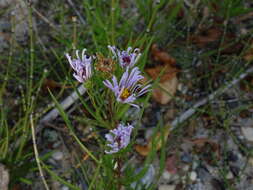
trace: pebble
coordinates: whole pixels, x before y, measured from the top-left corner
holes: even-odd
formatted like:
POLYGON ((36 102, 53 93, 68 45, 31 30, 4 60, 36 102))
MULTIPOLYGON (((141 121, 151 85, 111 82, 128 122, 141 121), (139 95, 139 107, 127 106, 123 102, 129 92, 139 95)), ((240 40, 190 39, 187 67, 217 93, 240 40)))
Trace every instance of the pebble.
POLYGON ((150 127, 152 128, 148 128, 145 133, 145 139, 147 139, 151 138, 151 137, 154 133, 155 130, 154 127, 150 127))
POLYGON ((253 157, 250 157, 249 160, 250 165, 251 164, 252 167, 253 165, 253 157))
POLYGON ((244 136, 248 141, 252 141, 253 143, 253 128, 251 127, 242 127, 241 130, 242 128, 242 132, 244 136))
POLYGON ((50 142, 54 142, 57 141, 58 137, 58 133, 54 130, 50 130, 46 129, 44 132, 43 136, 50 142))
POLYGON ((191 166, 187 165, 183 167, 182 170, 184 171, 188 171, 190 167, 191 166))
POLYGON ((197 179, 197 173, 194 171, 193 170, 190 174, 190 178, 193 182, 194 181, 197 179))
POLYGON ((164 171, 162 175, 162 176, 165 180, 169 180, 171 178, 171 174, 167 171, 164 171))
POLYGON ((187 163, 191 163, 192 162, 192 158, 190 154, 186 152, 185 152, 180 156, 182 157, 180 157, 183 162, 187 163))
POLYGON ((228 161, 232 162, 236 162, 238 159, 238 157, 233 151, 229 151, 228 154, 228 161))
POLYGON ((158 189, 161 190, 175 190, 176 186, 174 185, 160 185, 158 189))
POLYGON ((69 190, 69 187, 65 186, 64 186, 60 189, 63 190, 69 190))
POLYGON ((204 182, 209 180, 211 177, 211 175, 208 170, 204 167, 199 167, 196 169, 197 175, 200 179, 200 180, 204 182))
POLYGON ((57 151, 53 153, 52 156, 53 159, 58 161, 63 159, 63 152, 59 151, 57 151))
POLYGON ((226 179, 232 179, 234 176, 232 172, 230 170, 226 176, 226 179))
MULTIPOLYGON (((155 177, 155 169, 153 165, 151 164, 148 169, 148 170, 144 176, 145 177, 142 177, 139 183, 140 183, 145 187, 146 187, 150 186, 153 181, 155 177)), ((136 187, 137 183, 135 182, 131 184, 131 186, 132 188, 137 190, 141 190, 139 185, 136 189, 136 187)), ((136 171, 136 173, 138 173, 144 168, 138 168, 136 171)))

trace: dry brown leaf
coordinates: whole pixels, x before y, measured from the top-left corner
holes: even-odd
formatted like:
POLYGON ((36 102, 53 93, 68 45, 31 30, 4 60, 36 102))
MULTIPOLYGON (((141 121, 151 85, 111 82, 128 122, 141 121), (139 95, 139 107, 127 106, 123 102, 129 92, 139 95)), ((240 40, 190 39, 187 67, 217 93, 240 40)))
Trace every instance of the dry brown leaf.
POLYGON ((247 92, 252 92, 253 88, 253 76, 247 76, 245 79, 240 82, 240 89, 247 92))
MULTIPOLYGON (((160 132, 159 131, 156 135, 149 138, 148 141, 147 145, 144 146, 140 145, 135 145, 134 147, 137 152, 141 155, 143 156, 147 156, 152 149, 153 147, 151 146, 155 145, 155 149, 156 151, 160 150, 160 149, 162 145, 162 137, 160 132)), ((163 140, 165 143, 169 135, 170 131, 170 126, 168 125, 166 126, 165 127, 163 137, 164 138, 163 140)))
POLYGON ((163 104, 167 104, 172 98, 176 91, 178 83, 177 77, 176 75, 178 71, 178 69, 169 65, 167 66, 157 66, 154 68, 149 68, 145 70, 148 75, 155 81, 158 76, 159 78, 159 74, 164 71, 163 76, 162 74, 159 83, 159 87, 153 89, 153 97, 158 103, 163 104))
POLYGON ((190 36, 190 40, 198 46, 201 47, 203 47, 213 42, 215 42, 221 39, 223 32, 223 31, 218 28, 214 27, 210 28, 211 29, 201 31, 201 33, 197 35, 194 35, 190 36))
POLYGON ((160 62, 167 65, 175 66, 176 62, 177 61, 166 52, 165 51, 161 51, 158 47, 157 44, 153 44, 151 48, 151 54, 154 60, 158 62, 160 62))
POLYGON ((171 100, 173 96, 176 92, 178 83, 178 81, 177 77, 174 77, 170 79, 169 80, 162 83, 160 83, 160 88, 163 88, 161 89, 157 88, 153 90, 153 98, 158 102, 161 104, 166 104, 171 100))
POLYGON ((48 92, 48 89, 53 90, 63 88, 72 88, 69 86, 65 86, 60 83, 57 82, 51 79, 45 79, 42 86, 43 91, 48 92))
POLYGON ((249 62, 253 60, 253 42, 252 40, 250 48, 248 50, 243 57, 245 61, 248 61, 249 62))
POLYGON ((239 42, 235 43, 230 43, 233 42, 235 38, 236 40, 236 36, 234 33, 228 32, 225 34, 224 39, 225 40, 222 40, 224 31, 221 29, 217 27, 212 27, 208 29, 201 29, 203 30, 199 33, 201 34, 195 34, 191 36, 190 37, 190 41, 191 41, 199 47, 201 48, 212 45, 212 48, 221 48, 221 53, 224 54, 229 54, 240 53, 243 47, 242 43, 239 42), (222 41, 222 44, 219 43, 222 41))
POLYGON ((154 60, 159 62, 163 64, 162 65, 158 65, 152 68, 148 68, 144 71, 154 80, 156 80, 159 76, 160 78, 159 83, 159 87, 153 90, 153 98, 158 102, 161 104, 167 104, 175 93, 177 88, 178 83, 177 76, 176 76, 179 71, 179 70, 176 66, 176 62, 174 58, 170 56, 167 52, 159 50, 156 44, 153 44, 151 50, 151 54, 154 60))

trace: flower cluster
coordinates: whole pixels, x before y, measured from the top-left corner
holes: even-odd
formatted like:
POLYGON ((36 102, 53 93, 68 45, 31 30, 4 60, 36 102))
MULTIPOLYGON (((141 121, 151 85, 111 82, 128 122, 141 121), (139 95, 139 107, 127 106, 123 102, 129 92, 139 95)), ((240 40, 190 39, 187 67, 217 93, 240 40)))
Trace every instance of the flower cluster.
POLYGON ((133 67, 136 63, 141 55, 138 48, 134 49, 133 53, 131 52, 132 48, 133 47, 127 47, 129 48, 125 51, 122 51, 118 50, 115 46, 111 46, 109 45, 108 47, 111 51, 113 53, 114 57, 119 59, 119 63, 122 68, 131 67, 133 67))
POLYGON ((86 49, 83 49, 82 53, 82 57, 80 59, 79 55, 79 51, 77 49, 76 52, 76 59, 72 59, 70 55, 68 54, 69 53, 65 54, 72 68, 74 69, 75 73, 73 75, 78 81, 82 83, 89 79, 92 75, 92 68, 91 64, 92 60, 92 57, 85 55, 86 49))
MULTIPOLYGON (((129 104, 138 108, 140 107, 134 103, 136 99, 144 94, 150 90, 150 85, 145 85, 140 82, 144 78, 141 74, 141 71, 135 65, 141 55, 139 52, 139 49, 134 49, 133 53, 131 46, 125 51, 120 51, 114 46, 108 46, 112 53, 115 59, 117 59, 120 65, 124 70, 124 71, 119 81, 114 74, 112 78, 112 83, 108 80, 104 80, 103 84, 113 92, 115 96, 117 101, 124 104, 129 104)), ((105 136, 108 142, 107 146, 111 148, 109 151, 104 151, 108 154, 115 153, 124 148, 129 144, 131 134, 133 127, 132 125, 127 125, 119 124, 116 128, 112 130, 105 136)), ((83 83, 90 79, 93 74, 92 67, 92 57, 85 54, 86 50, 85 48, 82 53, 81 59, 79 56, 79 50, 76 51, 76 58, 72 59, 69 54, 65 54, 71 66, 75 72, 73 75, 77 81, 83 83)), ((98 61, 100 58, 98 55, 98 61)), ((110 71, 114 71, 111 68, 110 71)), ((105 70, 105 68, 102 69, 105 70)))
POLYGON ((105 153, 110 154, 115 153, 124 148, 128 145, 130 141, 130 137, 133 127, 134 126, 130 125, 124 126, 123 124, 119 124, 117 128, 109 131, 111 132, 105 135, 105 136, 108 142, 110 142, 106 145, 112 149, 109 151, 105 151, 105 153))
POLYGON ((108 80, 104 81, 104 85, 111 89, 115 95, 117 101, 123 103, 127 103, 138 108, 138 105, 132 103, 136 100, 137 96, 138 97, 149 91, 150 84, 145 86, 139 83, 139 81, 144 78, 143 77, 140 73, 141 73, 138 67, 134 67, 129 73, 129 71, 128 67, 126 70, 123 74, 119 83, 118 82, 115 76, 114 75, 112 79, 112 83, 108 80))

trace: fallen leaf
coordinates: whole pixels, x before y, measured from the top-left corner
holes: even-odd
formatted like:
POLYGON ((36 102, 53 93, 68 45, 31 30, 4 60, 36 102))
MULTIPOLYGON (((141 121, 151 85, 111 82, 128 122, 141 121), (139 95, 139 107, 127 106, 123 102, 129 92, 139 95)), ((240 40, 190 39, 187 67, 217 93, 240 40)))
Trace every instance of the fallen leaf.
POLYGON ((210 46, 213 48, 217 48, 221 49, 221 53, 223 54, 227 54, 240 53, 243 47, 243 44, 239 42, 234 43, 230 43, 235 41, 233 40, 236 39, 236 35, 235 34, 230 32, 226 32, 224 37, 224 31, 221 29, 217 27, 214 26, 208 29, 203 28, 200 32, 199 34, 195 34, 190 36, 189 39, 191 41, 199 47, 202 48, 210 46))
POLYGON ((71 86, 67 86, 63 85, 62 84, 51 79, 45 79, 42 86, 43 91, 48 92, 48 89, 52 90, 64 88, 71 88, 71 86))
POLYGON ((240 82, 240 89, 247 92, 252 92, 253 88, 253 76, 247 76, 245 79, 240 82))
POLYGON ((253 39, 249 48, 246 52, 244 56, 243 55, 244 60, 249 62, 253 60, 253 39))
POLYGON ((211 43, 216 42, 220 39, 221 39, 223 32, 223 31, 216 27, 213 27, 207 30, 203 29, 200 33, 200 34, 190 36, 190 41, 191 41, 195 44, 200 47, 203 47, 211 43))
POLYGON ((174 94, 175 94, 177 89, 178 81, 177 77, 174 77, 170 79, 169 80, 159 84, 160 88, 157 88, 153 90, 153 98, 158 102, 161 104, 166 104, 172 99, 174 94))
POLYGON ((159 62, 163 64, 162 65, 158 65, 152 68, 148 68, 144 70, 153 80, 156 80, 159 76, 160 78, 159 83, 157 88, 153 89, 153 97, 158 103, 162 104, 166 104, 171 100, 175 93, 178 85, 177 74, 179 70, 176 66, 176 62, 174 58, 173 58, 166 52, 159 50, 156 44, 154 44, 151 49, 151 53, 154 60, 159 62))
POLYGON ((175 66, 176 62, 177 61, 166 52, 165 51, 161 51, 158 47, 157 44, 153 44, 151 47, 151 54, 154 60, 159 62, 163 62, 161 63, 168 65, 175 66))
POLYGON ((143 156, 147 156, 151 150, 155 148, 155 150, 158 151, 162 146, 163 140, 165 143, 167 139, 170 132, 170 126, 168 125, 166 126, 165 126, 163 135, 159 132, 153 136, 151 136, 148 140, 147 146, 146 144, 145 146, 139 145, 135 145, 134 147, 137 152, 141 155, 143 156), (163 137, 164 139, 161 138, 163 137), (155 144, 155 147, 154 146, 155 144))

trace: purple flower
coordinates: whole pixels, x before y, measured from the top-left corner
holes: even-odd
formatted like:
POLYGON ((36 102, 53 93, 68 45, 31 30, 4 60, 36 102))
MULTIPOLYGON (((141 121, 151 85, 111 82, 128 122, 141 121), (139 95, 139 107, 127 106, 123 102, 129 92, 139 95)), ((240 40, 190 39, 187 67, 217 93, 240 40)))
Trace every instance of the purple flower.
POLYGON ((108 47, 111 51, 113 54, 113 56, 119 59, 120 66, 123 68, 129 67, 133 67, 136 63, 141 55, 141 53, 139 53, 139 49, 137 48, 132 52, 131 53, 132 48, 130 47, 125 51, 121 51, 116 48, 115 46, 111 46, 109 45, 108 47))
POLYGON ((151 89, 148 88, 152 85, 146 85, 140 84, 140 80, 144 78, 140 73, 141 73, 138 67, 134 67, 129 73, 129 71, 128 67, 126 70, 123 74, 119 83, 118 82, 115 76, 113 76, 112 80, 112 84, 109 80, 105 80, 103 83, 114 92, 116 99, 118 102, 127 103, 138 108, 140 108, 135 104, 132 103, 136 100, 136 98, 144 94, 151 89))
POLYGON ((92 70, 91 66, 92 58, 89 56, 85 55, 86 49, 83 49, 82 53, 82 57, 80 59, 79 54, 79 50, 76 50, 76 59, 72 59, 70 55, 68 53, 64 55, 67 57, 67 58, 72 68, 74 69, 75 73, 73 75, 78 81, 82 83, 89 79, 90 78, 92 74, 92 70))
POLYGON ((116 129, 110 130, 110 133, 106 134, 105 136, 108 142, 110 142, 106 145, 112 149, 109 151, 105 151, 106 154, 111 154, 115 153, 124 148, 129 144, 130 140, 131 133, 133 128, 133 126, 131 125, 124 126, 123 124, 119 124, 116 129))

